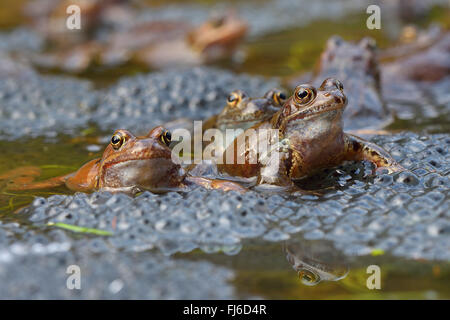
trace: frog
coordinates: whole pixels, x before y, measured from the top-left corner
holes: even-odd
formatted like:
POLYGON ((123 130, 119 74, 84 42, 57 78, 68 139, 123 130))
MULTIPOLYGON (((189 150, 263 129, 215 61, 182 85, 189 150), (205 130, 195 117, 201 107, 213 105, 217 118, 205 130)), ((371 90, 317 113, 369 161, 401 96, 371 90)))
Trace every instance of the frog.
POLYGON ((412 119, 419 117, 427 116, 428 105, 435 113, 434 106, 444 105, 448 99, 446 98, 450 85, 450 32, 441 30, 439 27, 431 27, 426 30, 420 30, 416 39, 409 43, 396 46, 391 49, 386 50, 384 56, 384 62, 381 66, 381 82, 383 90, 383 97, 391 109, 397 110, 398 115, 407 119, 412 119))
POLYGON ((240 129, 245 130, 255 125, 260 122, 270 119, 281 107, 287 98, 286 94, 282 91, 274 88, 266 92, 263 97, 259 98, 250 97, 245 91, 239 90, 235 90, 230 93, 227 98, 226 105, 219 114, 205 121, 204 129, 213 128, 217 128, 223 132, 227 129, 240 129))
MULTIPOLYGON (((380 68, 378 58, 378 51, 375 40, 369 37, 365 37, 356 43, 345 41, 340 36, 332 36, 327 42, 325 50, 321 54, 318 65, 310 77, 303 77, 302 80, 306 80, 316 86, 320 86, 323 79, 331 77, 337 78, 346 84, 346 94, 348 98, 348 105, 343 115, 344 121, 345 129, 357 131, 362 129, 367 130, 371 130, 382 129, 392 122, 394 118, 394 113, 389 110, 383 98, 380 77, 380 68)), ((299 77, 294 77, 290 82, 293 88, 298 82, 299 77)))
POLYGON ((399 81, 397 80, 410 81, 437 82, 450 75, 450 32, 445 32, 437 28, 430 28, 423 36, 410 44, 407 44, 394 48, 397 49, 395 60, 391 57, 392 62, 382 65, 383 77, 383 85, 387 86, 389 81, 399 81))
MULTIPOLYGON (((279 89, 273 88, 266 92, 263 97, 250 97, 244 90, 235 90, 229 93, 224 107, 220 113, 205 120, 202 128, 204 132, 209 129, 219 129, 225 138, 225 135, 230 143, 237 135, 261 122, 268 121, 281 107, 287 98, 286 93, 279 89), (227 129, 229 129, 227 137, 227 129)), ((228 145, 225 140, 224 148, 228 145)))
POLYGON ((49 0, 45 1, 27 3, 24 12, 31 27, 45 37, 47 41, 57 46, 64 46, 79 43, 90 38, 90 34, 103 24, 102 14, 111 7, 124 4, 123 0, 49 0), (72 29, 72 32, 68 32, 68 23, 72 24, 76 22, 74 14, 78 12, 77 8, 81 14, 81 28, 72 29), (72 19, 68 19, 69 15, 72 19))
POLYGON ((318 89, 310 84, 301 84, 296 87, 292 96, 287 99, 280 111, 274 114, 270 121, 261 123, 249 129, 239 136, 227 148, 223 154, 221 163, 217 163, 218 171, 224 176, 239 177, 243 179, 251 180, 253 186, 264 185, 281 187, 287 190, 297 191, 295 182, 318 172, 326 168, 333 168, 347 161, 360 161, 365 160, 373 163, 375 167, 374 172, 385 171, 391 173, 405 170, 387 151, 373 143, 352 134, 344 133, 343 114, 348 100, 342 82, 334 78, 326 78, 318 89), (262 152, 256 148, 256 143, 243 143, 248 130, 258 131, 257 138, 258 145, 265 142, 260 139, 269 139, 265 141, 269 146, 266 152, 262 152), (273 137, 258 133, 273 129, 277 134, 273 137), (239 162, 239 157, 245 161, 239 162))
POLYGON ((170 67, 193 65, 198 65, 212 62, 232 56, 238 45, 247 33, 247 24, 233 12, 226 12, 218 16, 214 16, 197 26, 188 21, 174 20, 163 20, 141 21, 129 23, 138 16, 139 12, 135 10, 126 2, 119 0, 97 1, 88 4, 86 20, 84 24, 86 28, 68 33, 64 28, 55 32, 45 29, 41 31, 51 45, 46 52, 31 52, 26 55, 28 59, 36 65, 48 69, 59 69, 63 71, 74 73, 81 73, 91 67, 100 66, 114 67, 132 62, 144 68, 160 69, 170 67), (111 12, 124 11, 118 15, 125 16, 118 22, 110 18, 111 12))
POLYGON ((344 254, 336 250, 332 250, 333 246, 326 242, 289 240, 283 243, 282 248, 285 254, 288 262, 297 273, 302 284, 309 286, 315 286, 321 282, 330 281, 339 281, 345 278, 349 272, 349 264, 344 254))
POLYGON ((444 32, 439 25, 431 24, 427 29, 421 29, 415 25, 409 24, 402 28, 397 38, 395 43, 391 46, 381 51, 379 55, 379 60, 383 63, 397 60, 414 54, 431 47, 441 38, 444 32))
POLYGON ((162 126, 158 126, 149 131, 147 135, 140 137, 135 136, 127 130, 121 129, 114 132, 109 144, 105 149, 101 158, 94 159, 86 163, 75 172, 41 181, 33 181, 39 174, 39 169, 34 167, 20 168, 13 170, 7 174, 0 175, 0 180, 11 179, 6 190, 35 190, 66 186, 69 190, 88 193, 95 191, 122 192, 130 194, 135 194, 146 190, 156 193, 161 193, 169 191, 187 191, 196 186, 200 186, 209 189, 218 189, 226 191, 233 190, 239 192, 245 192, 245 188, 236 183, 228 181, 192 176, 181 166, 181 161, 174 155, 169 147, 171 140, 171 133, 162 126))
MULTIPOLYGON (((172 31, 173 36, 167 38, 167 32, 155 31, 150 25, 148 29, 141 30, 146 34, 153 31, 157 35, 159 40, 141 44, 141 49, 135 51, 135 57, 136 61, 157 69, 181 66, 191 66, 210 63, 226 58, 231 57, 236 50, 237 46, 247 33, 248 27, 246 22, 238 17, 232 10, 220 15, 214 16, 199 26, 185 25, 185 26, 172 31), (173 31, 177 31, 176 35, 173 31)), ((135 33, 130 33, 126 36, 135 36, 135 33)), ((164 23, 170 27, 171 21, 164 23)))
MULTIPOLYGON (((226 103, 221 112, 203 121, 201 126, 201 130, 195 131, 192 119, 186 118, 181 118, 165 123, 164 126, 170 128, 174 131, 180 129, 189 131, 191 138, 191 150, 195 150, 194 141, 202 141, 202 151, 213 143, 209 136, 210 129, 219 130, 222 136, 223 146, 214 140, 214 144, 215 153, 220 154, 234 139, 234 138, 245 130, 261 122, 268 121, 281 107, 287 97, 285 92, 276 88, 272 88, 265 93, 262 97, 252 97, 243 90, 235 90, 230 92, 226 99, 226 103)), ((206 152, 203 156, 204 161, 210 159, 206 152)))

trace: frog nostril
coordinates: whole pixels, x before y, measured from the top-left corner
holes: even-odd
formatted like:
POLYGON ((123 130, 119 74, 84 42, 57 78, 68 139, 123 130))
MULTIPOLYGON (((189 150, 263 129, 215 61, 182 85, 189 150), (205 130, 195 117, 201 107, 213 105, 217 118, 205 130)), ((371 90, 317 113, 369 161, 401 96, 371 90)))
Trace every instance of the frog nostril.
POLYGON ((337 88, 338 89, 341 91, 343 91, 343 84, 338 80, 334 78, 328 78, 324 80, 321 86, 321 90, 333 90, 337 88))
POLYGON ((342 83, 338 80, 336 78, 335 83, 336 81, 336 87, 341 91, 343 91, 344 88, 342 83))

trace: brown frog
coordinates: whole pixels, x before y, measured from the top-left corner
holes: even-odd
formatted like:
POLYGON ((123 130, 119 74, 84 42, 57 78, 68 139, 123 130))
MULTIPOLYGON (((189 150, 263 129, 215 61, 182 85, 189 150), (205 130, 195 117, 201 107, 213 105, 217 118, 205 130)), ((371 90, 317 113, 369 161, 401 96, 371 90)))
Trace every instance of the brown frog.
POLYGON ((52 45, 63 46, 80 43, 89 39, 92 33, 103 24, 102 16, 104 12, 115 6, 126 6, 125 1, 121 0, 43 0, 45 1, 31 2, 26 4, 24 11, 31 25, 36 31, 41 33, 52 45), (68 30, 66 23, 74 20, 67 18, 72 17, 78 6, 81 16, 80 15, 81 29, 68 30))
POLYGON ((270 89, 262 98, 252 98, 245 92, 240 90, 236 90, 230 93, 227 98, 227 104, 220 113, 206 120, 203 125, 203 130, 212 129, 218 129, 225 135, 227 129, 233 129, 235 134, 232 138, 233 140, 238 134, 242 133, 237 129, 246 130, 261 122, 269 120, 281 108, 287 97, 285 93, 277 89, 270 89))
MULTIPOLYGON (((67 30, 60 36, 64 40, 71 39, 71 41, 57 41, 53 37, 49 38, 53 43, 52 50, 43 54, 32 54, 31 59, 35 64, 47 68, 57 68, 71 72, 80 72, 95 64, 111 66, 123 64, 131 61, 147 65, 153 68, 159 68, 189 65, 197 65, 229 57, 235 51, 236 47, 246 34, 247 28, 246 23, 231 12, 210 19, 199 26, 194 26, 190 23, 185 21, 150 21, 135 23, 120 24, 113 28, 107 28, 101 22, 105 11, 111 10, 111 6, 104 5, 90 11, 94 11, 100 20, 89 28, 94 30, 82 33, 83 29, 73 34, 81 34, 78 38, 72 39, 72 34, 67 34, 67 30), (97 30, 101 30, 102 38, 93 36, 97 30)), ((136 17, 138 13, 127 8, 128 22, 136 17)), ((114 4, 114 8, 121 7, 128 8, 126 4, 117 3, 113 0, 108 0, 114 4)))
MULTIPOLYGON (((348 98, 348 105, 343 115, 345 128, 350 130, 359 129, 377 129, 386 126, 392 119, 392 115, 388 110, 383 100, 381 92, 380 75, 376 44, 374 40, 370 38, 364 38, 358 43, 347 42, 337 36, 329 38, 326 49, 322 52, 319 65, 309 82, 316 86, 320 86, 321 81, 325 78, 333 77, 339 79, 346 84, 346 94, 348 98)), ((298 82, 297 77, 291 83, 294 87, 298 82)))
MULTIPOLYGON (((157 41, 145 43, 141 44, 140 49, 135 52, 136 60, 155 68, 173 67, 183 65, 197 65, 211 62, 230 57, 239 43, 247 33, 247 24, 236 16, 232 11, 212 18, 198 27, 187 25, 177 29, 177 33, 171 37, 167 37, 167 32, 163 32, 155 30, 151 27, 142 29, 144 35, 153 32, 159 36, 157 41)), ((136 32, 129 32, 127 37, 136 36, 136 32)))
POLYGON ((384 59, 388 62, 381 64, 381 80, 384 98, 392 109, 396 110, 401 118, 405 111, 406 119, 413 119, 417 117, 422 117, 429 112, 425 111, 430 109, 435 113, 434 106, 445 105, 448 100, 446 97, 450 86, 450 32, 441 30, 436 27, 431 27, 425 31, 420 31, 416 39, 410 43, 394 47, 385 51, 384 59))
POLYGON ((425 34, 429 37, 422 36, 426 39, 419 38, 410 44, 397 47, 397 56, 395 61, 385 64, 382 69, 383 73, 383 85, 390 81, 397 81, 401 80, 418 81, 436 82, 450 75, 450 32, 444 32, 437 29, 431 29, 425 34))
POLYGON ((7 187, 8 190, 30 190, 57 187, 63 185, 70 189, 76 191, 89 192, 100 190, 114 192, 124 192, 133 194, 145 190, 156 192, 163 192, 171 190, 188 190, 190 186, 198 185, 210 189, 233 190, 244 192, 244 188, 233 182, 191 176, 183 170, 177 158, 174 159, 169 145, 171 140, 171 133, 162 127, 156 127, 143 137, 136 137, 127 130, 117 130, 112 137, 101 158, 92 160, 85 164, 76 172, 66 175, 39 182, 33 182, 31 178, 39 174, 39 170, 35 168, 18 169, 0 176, 0 180, 13 179, 7 187))
POLYGON ((166 129, 168 127, 174 130, 181 129, 188 130, 193 138, 192 141, 191 150, 194 150, 194 140, 203 141, 203 149, 212 143, 207 134, 204 133, 211 129, 219 129, 223 137, 223 146, 215 145, 215 153, 221 153, 227 145, 233 141, 235 137, 247 129, 261 122, 270 120, 273 115, 281 108, 287 97, 283 91, 276 89, 271 89, 265 93, 263 97, 254 98, 249 96, 246 92, 239 90, 232 91, 228 96, 226 104, 220 113, 209 118, 202 123, 202 131, 194 132, 193 120, 186 118, 178 119, 165 124, 166 129))
MULTIPOLYGON (((338 80, 328 77, 319 88, 307 84, 297 86, 294 93, 286 102, 280 111, 273 116, 270 122, 263 122, 249 129, 258 132, 263 131, 257 129, 273 129, 278 130, 278 137, 270 136, 268 152, 263 154, 256 148, 254 143, 242 143, 248 130, 235 139, 223 154, 223 163, 218 165, 218 169, 226 175, 247 178, 257 178, 256 183, 261 184, 271 184, 288 187, 294 187, 293 181, 313 174, 322 169, 336 166, 346 161, 369 160, 378 168, 386 168, 390 172, 404 170, 386 151, 374 144, 352 135, 343 132, 343 113, 347 103, 347 98, 343 90, 343 84, 338 80), (239 157, 246 161, 239 163, 239 157)), ((259 145, 262 139, 268 135, 257 135, 259 145)))

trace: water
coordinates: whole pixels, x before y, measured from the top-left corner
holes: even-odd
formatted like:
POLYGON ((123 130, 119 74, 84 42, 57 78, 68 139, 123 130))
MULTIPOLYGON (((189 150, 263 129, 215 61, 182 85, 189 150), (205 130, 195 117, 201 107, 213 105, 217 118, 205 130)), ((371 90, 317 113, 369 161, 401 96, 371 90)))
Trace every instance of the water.
MULTIPOLYGON (((180 269, 188 274, 200 274, 189 278, 195 288, 204 275, 214 274, 218 270, 217 288, 212 289, 219 298, 318 299, 450 299, 450 262, 399 257, 378 248, 363 256, 345 255, 334 244, 324 240, 304 240, 305 233, 293 232, 286 241, 281 234, 272 234, 276 241, 266 241, 260 236, 241 240, 238 245, 210 244, 181 248, 169 238, 165 243, 152 242, 148 249, 125 258, 119 253, 107 261, 123 261, 122 267, 139 270, 133 279, 124 277, 124 283, 137 288, 146 284, 139 281, 142 277, 141 263, 163 260, 170 265, 174 263, 174 272, 167 274, 156 269, 148 268, 152 273, 147 280, 162 279, 162 287, 182 286, 186 279, 175 276, 180 269), (366 283, 369 275, 366 268, 371 265, 378 265, 381 269, 381 290, 368 290, 366 283), (182 267, 185 261, 192 262, 187 269, 182 267), (164 252, 169 255, 160 259, 159 252, 164 252), (318 276, 321 283, 311 285, 318 276)), ((393 37, 383 29, 373 31, 358 27, 365 22, 366 14, 351 13, 336 21, 320 18, 306 25, 250 36, 243 45, 241 54, 247 57, 244 61, 222 61, 212 65, 240 73, 277 77, 284 83, 292 76, 312 69, 328 37, 337 33, 349 40, 358 39, 364 36, 374 37, 381 49, 393 44, 393 37)), ((85 128, 80 128, 70 135, 61 134, 44 138, 24 138, 0 141, 0 174, 21 166, 36 166, 43 170, 39 180, 72 172, 88 161, 101 155, 111 131, 93 124, 85 128)), ((44 226, 30 222, 26 216, 17 214, 18 210, 31 204, 36 196, 47 198, 53 195, 73 195, 65 188, 31 191, 6 192, 3 187, 6 181, 0 181, 2 188, 0 195, 0 249, 11 249, 14 243, 24 243, 24 248, 31 248, 32 244, 50 241, 72 243, 69 251, 76 256, 86 244, 95 245, 92 239, 101 243, 105 237, 66 231, 54 226, 44 226), (19 227, 4 225, 9 223, 19 223, 19 227)), ((127 65, 118 69, 96 67, 75 76, 93 81, 95 87, 107 87, 116 83, 123 77, 150 70, 138 65, 127 65)), ((415 119, 394 122, 391 129, 449 134, 448 118, 437 117, 430 119, 415 119)), ((5 1, 0 6, 0 28, 12 28, 22 23, 19 12, 21 1, 5 1)), ((345 185, 336 199, 352 199, 353 195, 373 183, 357 178, 348 182, 343 174, 340 181, 345 185)), ((440 212, 449 202, 447 184, 447 193, 435 186, 427 187, 426 192, 432 191, 445 195, 435 207, 431 206, 424 213, 440 212)), ((448 15, 433 9, 430 15, 417 22, 423 27, 431 21, 440 21, 448 28, 448 15)), ((93 270, 96 279, 115 280, 109 271, 93 270)), ((388 187, 379 191, 377 200, 384 199, 387 209, 394 199, 380 195, 383 190, 393 190, 388 187)), ((333 217, 319 217, 326 234, 327 224, 334 225, 333 217)), ((447 162, 440 162, 444 167, 437 170, 441 176, 448 178, 448 155, 447 162)), ((199 286, 197 298, 209 298, 208 288, 199 286)), ((21 275, 23 283, 32 283, 30 276, 11 273, 11 282, 21 275)), ((277 218, 289 219, 290 213, 285 211, 276 215, 269 215, 268 220, 277 218)), ((54 278, 42 279, 50 288, 57 283, 54 278)), ((354 212, 350 224, 358 226, 359 215, 354 212)), ((42 270, 46 268, 44 259, 35 258, 42 270)), ((121 288, 116 281, 110 289, 113 293, 121 288)), ((432 170, 427 167, 424 177, 432 177, 432 170)), ((9 271, 21 260, 16 249, 17 261, 12 263, 9 271)), ((116 241, 128 248, 127 240, 121 239, 116 241)), ((53 70, 40 70, 44 73, 62 74, 53 70)), ((198 1, 199 5, 211 5, 211 1, 198 1)), ((99 265, 103 262, 95 258, 90 263, 99 265)), ((407 215, 414 211, 408 201, 408 206, 407 215)), ((416 188, 411 193, 416 192, 419 197, 423 191, 416 188)), ((395 198, 397 205, 401 208, 402 199, 395 198)), ((410 239, 411 243, 420 243, 421 239, 410 239)), ((144 229, 143 233, 148 237, 153 234, 144 229)), ((317 202, 318 209, 327 200, 317 202)), ((318 229, 312 230, 310 236, 314 237, 318 229)), ((448 237, 448 230, 438 231, 448 237)), ((155 293, 149 297, 162 297, 155 293)), ((129 217, 125 213, 124 224, 129 217)), ((35 257, 30 253, 30 262, 35 257)), ((418 149, 420 143, 414 140, 418 149)), ((107 247, 113 252, 116 248, 107 247)), ((392 146, 395 142, 387 141, 392 146)))

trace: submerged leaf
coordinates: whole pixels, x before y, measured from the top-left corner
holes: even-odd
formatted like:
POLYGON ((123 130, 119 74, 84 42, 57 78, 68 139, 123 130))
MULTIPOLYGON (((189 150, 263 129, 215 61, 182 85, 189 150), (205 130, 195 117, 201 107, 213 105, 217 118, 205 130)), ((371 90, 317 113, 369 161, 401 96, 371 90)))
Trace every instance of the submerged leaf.
POLYGON ((97 234, 95 235, 109 236, 113 235, 113 233, 105 230, 103 230, 91 228, 77 226, 64 223, 57 222, 57 223, 50 222, 46 225, 50 226, 54 226, 58 227, 75 232, 82 233, 97 234))
POLYGON ((374 249, 371 251, 371 255, 373 256, 377 256, 384 255, 384 250, 380 249, 374 249))

